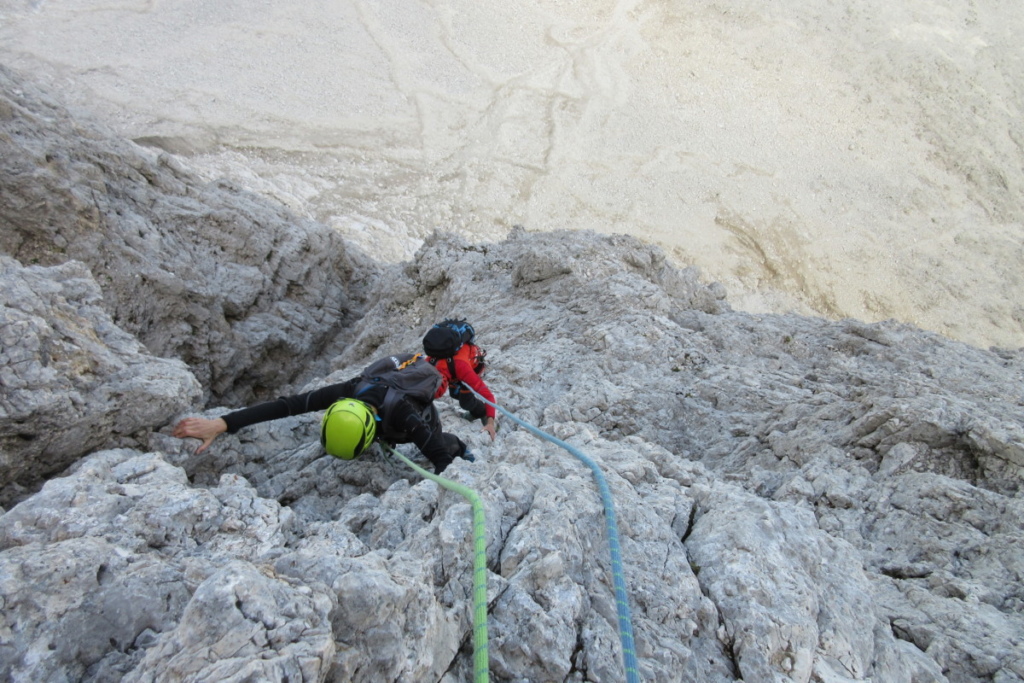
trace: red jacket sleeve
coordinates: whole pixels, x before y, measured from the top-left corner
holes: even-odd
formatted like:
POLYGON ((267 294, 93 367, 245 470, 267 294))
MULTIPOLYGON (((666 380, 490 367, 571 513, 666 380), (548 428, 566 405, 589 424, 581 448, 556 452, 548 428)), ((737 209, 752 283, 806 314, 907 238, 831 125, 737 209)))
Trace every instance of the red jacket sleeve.
MULTIPOLYGON (((454 362, 456 380, 461 382, 470 387, 487 401, 496 402, 493 394, 482 379, 473 369, 471 365, 467 361, 456 358, 454 362)), ((494 418, 496 414, 495 408, 487 403, 486 408, 486 416, 494 418)))

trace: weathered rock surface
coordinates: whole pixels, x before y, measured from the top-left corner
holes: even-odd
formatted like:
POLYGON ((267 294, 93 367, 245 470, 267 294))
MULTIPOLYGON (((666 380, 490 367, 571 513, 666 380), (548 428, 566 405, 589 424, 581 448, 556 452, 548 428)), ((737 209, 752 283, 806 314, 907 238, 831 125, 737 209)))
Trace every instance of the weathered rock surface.
POLYGON ((216 680, 314 680, 335 650, 327 617, 332 603, 328 594, 259 570, 289 534, 294 515, 273 501, 260 499, 245 481, 228 475, 218 488, 192 489, 181 469, 167 464, 158 455, 119 450, 99 452, 86 460, 69 477, 54 479, 38 494, 3 516, 3 545, 11 549, 0 554, 4 607, 4 678, 10 680, 216 680))
POLYGON ((45 95, 0 66, 0 251, 27 265, 54 265, 73 259, 86 263, 104 293, 102 303, 117 325, 139 338, 155 355, 179 358, 188 363, 210 397, 229 404, 269 395, 309 370, 308 360, 321 353, 357 319, 365 289, 377 269, 326 227, 298 217, 276 204, 223 183, 200 183, 171 156, 152 152, 113 136, 100 126, 76 119, 45 95))
MULTIPOLYGON (((695 272, 671 267, 658 250, 624 237, 517 231, 501 244, 472 244, 438 234, 407 264, 387 270, 343 353, 322 362, 335 370, 310 385, 348 378, 376 354, 415 349, 429 324, 450 314, 469 317, 489 355, 488 382, 504 406, 590 456, 606 476, 614 498, 641 678, 648 681, 908 682, 1024 681, 1024 496, 1024 352, 973 348, 904 326, 732 312, 720 287, 703 285, 695 272)), ((76 680, 472 681, 472 522, 469 503, 378 449, 351 463, 324 456, 317 442, 318 415, 309 413, 222 436, 203 454, 166 434, 166 415, 153 415, 146 446, 98 448, 0 518, 0 677, 14 681, 76 680)), ((616 681, 624 678, 603 506, 590 471, 575 457, 505 418, 493 444, 446 399, 440 405, 446 426, 472 444, 477 462, 456 461, 444 475, 477 491, 486 507, 490 675, 494 681, 616 681)), ((78 263, 35 269, 4 261, 26 277, 87 280, 78 263)), ((100 346, 82 352, 88 365, 110 353, 100 346)))
POLYGON ((198 402, 203 392, 198 382, 183 362, 154 357, 133 337, 116 326, 102 307, 101 290, 84 264, 72 260, 54 267, 25 267, 9 257, 0 255, 0 279, 5 293, 0 308, 0 483, 0 504, 6 505, 95 449, 116 444, 141 446, 147 443, 149 431, 198 402))

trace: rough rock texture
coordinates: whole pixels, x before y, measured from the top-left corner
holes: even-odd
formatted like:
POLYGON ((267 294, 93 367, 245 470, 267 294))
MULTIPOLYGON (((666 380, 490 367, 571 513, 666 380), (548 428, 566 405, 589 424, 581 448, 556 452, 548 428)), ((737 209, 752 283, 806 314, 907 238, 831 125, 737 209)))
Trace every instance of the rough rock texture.
POLYGON ((689 489, 692 525, 680 534, 704 595, 715 602, 729 655, 746 680, 772 680, 771 672, 797 680, 972 680, 1017 680, 1024 675, 1020 577, 1024 574, 1022 480, 1024 461, 1024 358, 1020 351, 980 350, 899 324, 834 323, 796 316, 753 316, 730 311, 715 288, 700 287, 694 274, 667 268, 659 252, 628 238, 517 234, 500 245, 470 245, 446 236, 427 246, 370 314, 364 328, 371 339, 382 329, 411 329, 400 343, 411 346, 430 321, 456 312, 475 322, 490 353, 492 385, 508 407, 563 439, 605 439, 629 449, 643 442, 704 465, 714 482, 709 491, 689 489))
MULTIPOLYGON (((977 349, 905 326, 732 312, 721 288, 670 266, 658 250, 626 237, 517 231, 501 244, 473 244, 438 234, 407 264, 386 271, 366 316, 353 325, 350 345, 334 358, 308 358, 334 370, 308 386, 347 378, 378 354, 415 349, 428 325, 446 315, 468 316, 489 354, 488 382, 505 408, 585 452, 604 471, 614 498, 641 678, 647 681, 1024 682, 1024 496, 1024 352, 977 349)), ((469 504, 378 449, 351 463, 324 456, 317 441, 318 415, 308 413, 222 436, 204 454, 166 434, 166 417, 153 415, 146 447, 99 448, 0 517, 0 677, 5 680, 462 681, 472 680, 472 523, 469 504)), ((622 661, 603 508, 591 471, 572 455, 504 418, 495 443, 445 398, 441 419, 476 452, 477 462, 456 461, 444 475, 477 491, 486 507, 491 680, 502 682, 623 680, 622 661)), ((76 263, 32 270, 5 260, 6 267, 59 282, 84 268, 76 263)), ((83 363, 105 369, 103 344, 83 352, 83 363)), ((21 400, 55 395, 44 386, 21 400)), ((55 296, 49 314, 65 310, 55 296)))
POLYGON ((103 308, 101 290, 84 264, 72 260, 55 267, 25 267, 9 257, 0 256, 0 280, 5 294, 0 306, 0 455, 0 504, 9 504, 88 453, 106 445, 144 445, 153 426, 167 423, 172 417, 196 403, 202 394, 200 385, 183 362, 152 357, 137 339, 115 326, 103 308))
POLYGON ((73 118, 55 102, 0 66, 0 251, 28 265, 55 265, 73 258, 87 264, 104 293, 103 304, 116 324, 137 337, 156 355, 180 358, 190 365, 209 395, 222 403, 243 402, 272 393, 309 369, 308 359, 323 352, 358 316, 365 284, 372 279, 376 268, 327 228, 296 216, 277 205, 223 183, 201 184, 169 154, 155 155, 141 147, 116 138, 97 125, 73 118))
POLYGON ((3 545, 11 549, 0 555, 0 582, 4 607, 2 671, 5 680, 197 680, 313 680, 335 652, 329 624, 330 596, 278 576, 255 561, 266 560, 268 551, 284 545, 295 515, 273 501, 258 498, 244 480, 228 475, 218 488, 192 489, 182 471, 155 455, 117 449, 98 453, 85 460, 69 477, 52 480, 41 492, 3 516, 3 545))

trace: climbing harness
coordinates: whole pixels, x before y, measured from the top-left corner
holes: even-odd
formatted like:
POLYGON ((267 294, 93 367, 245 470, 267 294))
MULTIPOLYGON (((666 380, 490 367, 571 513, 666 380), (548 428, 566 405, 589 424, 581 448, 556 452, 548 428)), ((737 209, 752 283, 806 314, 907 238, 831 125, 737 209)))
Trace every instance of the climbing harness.
POLYGON ((392 453, 421 475, 435 482, 445 488, 461 495, 470 502, 473 513, 474 555, 474 609, 473 613, 474 675, 474 683, 487 683, 489 676, 488 636, 487 627, 487 578, 486 555, 486 523, 483 505, 477 493, 468 487, 431 473, 417 465, 390 445, 382 444, 392 453))
POLYGON ((628 683, 639 683, 639 669, 636 654, 630 612, 621 559, 621 553, 614 504, 610 489, 602 472, 596 463, 582 452, 565 442, 520 419, 504 408, 484 398, 470 387, 467 387, 481 400, 492 406, 535 435, 565 449, 588 466, 591 470, 597 483, 604 507, 611 561, 620 635, 626 679, 628 683))

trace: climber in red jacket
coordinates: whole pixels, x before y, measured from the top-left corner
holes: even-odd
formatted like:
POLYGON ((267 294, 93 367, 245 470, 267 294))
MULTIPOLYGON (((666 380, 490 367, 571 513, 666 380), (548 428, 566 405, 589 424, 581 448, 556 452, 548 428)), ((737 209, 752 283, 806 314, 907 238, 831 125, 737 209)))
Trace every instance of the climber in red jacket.
POLYGON ((475 344, 475 332, 472 326, 464 320, 446 319, 431 328, 423 338, 423 349, 442 376, 444 383, 435 396, 440 397, 447 388, 451 397, 456 398, 471 419, 481 419, 483 430, 488 432, 492 440, 496 439, 497 425, 495 408, 475 395, 474 391, 488 401, 495 403, 494 396, 481 376, 486 368, 485 351, 475 344))

